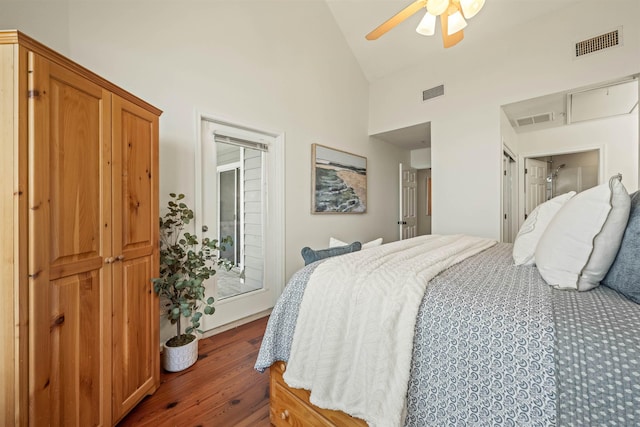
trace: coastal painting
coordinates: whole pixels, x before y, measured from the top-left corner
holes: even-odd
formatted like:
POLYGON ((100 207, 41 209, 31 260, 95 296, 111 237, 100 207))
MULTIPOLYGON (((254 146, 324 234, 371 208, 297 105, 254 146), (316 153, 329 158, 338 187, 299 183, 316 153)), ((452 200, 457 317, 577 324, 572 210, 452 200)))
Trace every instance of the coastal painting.
POLYGON ((312 144, 312 213, 366 213, 367 184, 367 158, 318 144, 312 144))

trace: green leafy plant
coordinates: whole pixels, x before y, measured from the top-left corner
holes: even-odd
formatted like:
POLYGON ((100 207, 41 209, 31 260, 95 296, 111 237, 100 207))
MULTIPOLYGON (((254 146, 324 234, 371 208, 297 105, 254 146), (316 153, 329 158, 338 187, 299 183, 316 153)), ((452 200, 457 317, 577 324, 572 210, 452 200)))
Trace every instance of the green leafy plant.
MULTIPOLYGON (((177 334, 166 342, 168 346, 175 347, 187 344, 195 339, 194 332, 203 333, 200 329, 200 321, 203 315, 212 315, 215 311, 213 296, 206 299, 204 281, 215 275, 217 266, 229 270, 232 264, 227 260, 219 258, 218 252, 225 249, 225 244, 232 244, 232 240, 229 236, 219 241, 205 237, 200 242, 197 236, 184 231, 185 226, 194 218, 193 211, 183 202, 184 194, 170 193, 167 212, 160 220, 160 277, 152 279, 155 291, 160 297, 166 309, 166 317, 172 324, 176 324, 177 334), (181 330, 181 318, 189 319, 191 323, 182 334, 181 330)), ((207 232, 207 227, 203 226, 203 232, 207 232)))

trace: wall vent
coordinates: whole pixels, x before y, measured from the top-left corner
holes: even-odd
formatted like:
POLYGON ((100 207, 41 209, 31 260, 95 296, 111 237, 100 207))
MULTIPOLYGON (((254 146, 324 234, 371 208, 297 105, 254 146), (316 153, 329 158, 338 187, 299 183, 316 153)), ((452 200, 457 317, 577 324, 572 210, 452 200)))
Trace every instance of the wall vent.
POLYGON ((615 30, 575 43, 575 57, 577 58, 589 54, 620 45, 622 32, 621 27, 615 30))
POLYGON ((549 122, 554 120, 554 115, 553 111, 548 113, 540 114, 532 116, 528 116, 515 119, 515 123, 516 123, 518 127, 526 126, 536 124, 542 123, 549 122))
POLYGON ((422 93, 422 97, 423 101, 426 101, 433 98, 444 95, 444 85, 440 85, 423 91, 422 93))

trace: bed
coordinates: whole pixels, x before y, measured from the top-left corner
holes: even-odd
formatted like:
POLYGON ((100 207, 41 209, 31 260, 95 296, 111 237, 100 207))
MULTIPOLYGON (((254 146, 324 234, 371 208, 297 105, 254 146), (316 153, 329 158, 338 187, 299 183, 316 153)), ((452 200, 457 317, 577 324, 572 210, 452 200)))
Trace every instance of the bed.
MULTIPOLYGON (((640 425, 640 305, 611 287, 601 285, 586 292, 557 289, 548 285, 536 265, 514 265, 512 244, 491 244, 443 268, 428 280, 414 308, 408 309, 413 322, 407 367, 392 351, 402 343, 366 342, 356 344, 368 349, 362 363, 362 355, 340 368, 341 361, 333 359, 324 367, 324 352, 315 359, 305 353, 320 353, 324 346, 334 346, 327 332, 336 314, 302 327, 300 317, 306 290, 322 270, 336 271, 356 265, 356 274, 348 280, 358 282, 362 264, 385 254, 386 260, 406 257, 406 244, 415 249, 440 236, 429 236, 410 243, 397 242, 312 263, 295 273, 272 311, 255 368, 262 371, 270 367, 271 385, 271 421, 273 425, 328 426, 421 426, 508 425, 519 426, 640 425), (293 373, 287 381, 287 371, 294 368, 294 360, 299 371, 325 371, 335 364, 338 373, 330 373, 337 387, 323 392, 323 385, 292 387, 303 383, 293 373), (376 407, 385 408, 387 396, 381 396, 379 390, 393 389, 389 382, 402 375, 406 368, 401 411, 396 406, 389 419, 375 415, 376 407), (361 396, 342 394, 343 388, 358 390, 361 396), (382 386, 374 381, 381 376, 386 376, 382 386), (295 334, 303 329, 306 341, 295 334)), ((632 267, 640 262, 640 209, 637 194, 632 199, 631 218, 621 244, 633 252, 624 261, 632 267)), ((347 297, 348 316, 337 320, 345 331, 355 328, 350 312, 359 310, 361 300, 347 297)), ((639 283, 640 277, 625 264, 624 273, 631 283, 639 283)), ((310 304, 328 310, 321 300, 327 298, 326 294, 310 304)), ((413 281, 412 273, 397 278, 396 282, 413 281)), ((356 334, 340 344, 359 338, 356 334)), ((370 284, 372 275, 361 281, 370 284)), ((337 294, 340 288, 326 288, 337 294)))

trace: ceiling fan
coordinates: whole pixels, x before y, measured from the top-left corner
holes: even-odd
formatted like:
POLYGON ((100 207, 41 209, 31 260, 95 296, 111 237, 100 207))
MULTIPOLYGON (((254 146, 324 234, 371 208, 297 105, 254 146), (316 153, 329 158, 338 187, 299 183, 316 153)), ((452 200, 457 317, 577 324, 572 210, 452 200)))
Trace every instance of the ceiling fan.
POLYGON ((465 18, 470 19, 480 11, 486 0, 417 0, 386 21, 368 34, 367 33, 366 40, 375 40, 425 7, 427 11, 416 29, 419 34, 428 36, 435 34, 436 17, 440 15, 441 29, 444 47, 447 48, 454 46, 464 38, 463 29, 467 25, 465 18))

